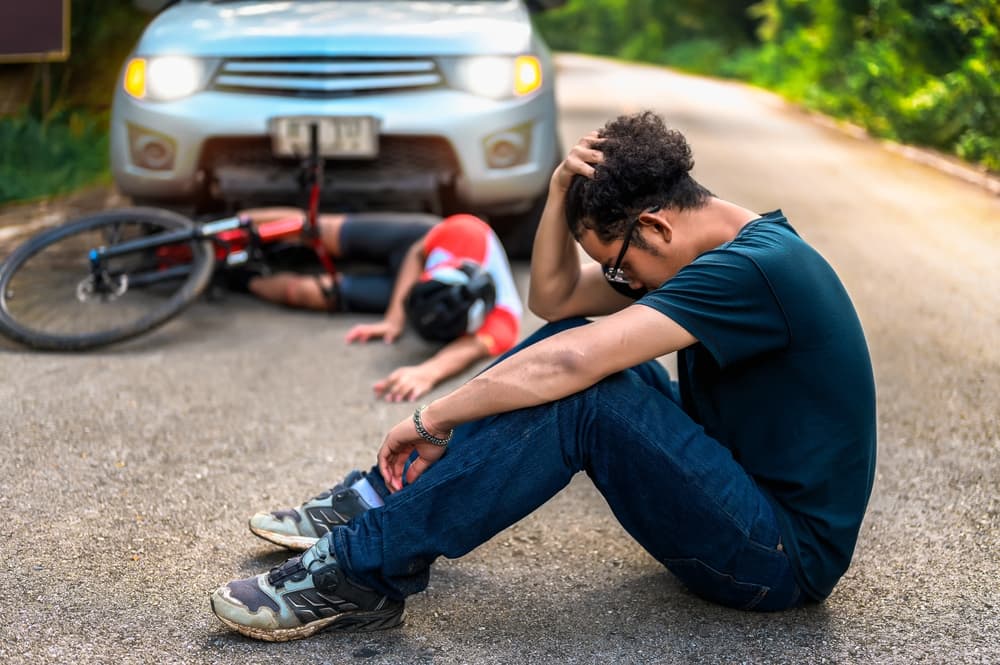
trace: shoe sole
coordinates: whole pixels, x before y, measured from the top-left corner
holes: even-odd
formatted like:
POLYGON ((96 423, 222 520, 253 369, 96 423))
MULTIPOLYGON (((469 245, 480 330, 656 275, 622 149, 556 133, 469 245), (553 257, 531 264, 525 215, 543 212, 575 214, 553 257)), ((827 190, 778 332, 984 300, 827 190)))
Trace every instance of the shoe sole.
POLYGON ((345 632, 370 632, 394 628, 405 622, 405 611, 387 610, 368 612, 349 612, 318 620, 296 628, 278 629, 269 630, 241 625, 216 613, 214 599, 210 599, 213 612, 220 621, 231 629, 247 637, 270 642, 282 642, 305 638, 325 630, 345 632))
POLYGON ((250 524, 249 529, 253 534, 267 541, 285 548, 296 551, 303 551, 307 550, 315 544, 318 539, 304 536, 292 536, 258 528, 250 524))

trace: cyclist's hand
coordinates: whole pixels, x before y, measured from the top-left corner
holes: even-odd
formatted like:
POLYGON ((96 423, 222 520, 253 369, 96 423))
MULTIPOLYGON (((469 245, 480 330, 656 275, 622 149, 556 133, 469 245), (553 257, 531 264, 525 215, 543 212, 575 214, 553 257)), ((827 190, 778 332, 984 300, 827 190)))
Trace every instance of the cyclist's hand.
POLYGON ((366 342, 372 340, 381 338, 387 343, 392 343, 399 337, 403 330, 403 326, 387 320, 370 324, 358 324, 351 328, 346 335, 345 339, 348 343, 359 342, 366 342))
POLYGON ((375 383, 373 387, 377 397, 382 398, 389 402, 412 401, 429 392, 435 385, 436 379, 432 371, 421 365, 416 366, 404 366, 395 370, 387 377, 375 383))
POLYGON ((419 456, 411 462, 406 474, 406 483, 412 483, 428 468, 444 455, 446 447, 436 446, 426 441, 417 434, 412 418, 408 418, 395 426, 387 435, 378 454, 378 466, 387 486, 393 492, 403 488, 403 471, 407 461, 414 450, 419 456))
POLYGON ((573 177, 578 174, 590 178, 594 176, 594 164, 599 164, 603 162, 603 153, 599 150, 599 146, 603 139, 599 138, 596 130, 581 138, 555 170, 551 179, 551 186, 565 194, 569 187, 573 177))

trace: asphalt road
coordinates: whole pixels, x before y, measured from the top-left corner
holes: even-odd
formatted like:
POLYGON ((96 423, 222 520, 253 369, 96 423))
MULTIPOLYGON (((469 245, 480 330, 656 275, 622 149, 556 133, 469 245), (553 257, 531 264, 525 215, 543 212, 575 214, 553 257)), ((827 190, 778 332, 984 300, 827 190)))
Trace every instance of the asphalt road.
POLYGON ((110 350, 83 355, 35 354, 5 344, 0 349, 0 511, 0 661, 7 663, 822 663, 1000 663, 1000 199, 883 148, 825 127, 758 90, 656 70, 564 55, 560 60, 561 128, 566 144, 618 113, 654 108, 687 133, 695 149, 696 176, 719 195, 763 212, 779 207, 838 270, 860 312, 874 357, 879 396, 879 462, 875 489, 851 569, 825 604, 772 616, 716 608, 690 595, 625 534, 584 477, 543 508, 461 560, 438 562, 428 591, 410 600, 405 628, 360 636, 325 635, 289 644, 262 644, 229 633, 209 612, 208 593, 221 583, 277 565, 285 555, 247 533, 245 518, 256 510, 291 506, 324 488, 350 468, 369 465, 386 428, 410 412, 410 406, 376 402, 369 386, 397 364, 422 357, 419 341, 345 349, 341 338, 357 317, 326 317, 273 309, 238 296, 196 307, 152 336, 110 350))

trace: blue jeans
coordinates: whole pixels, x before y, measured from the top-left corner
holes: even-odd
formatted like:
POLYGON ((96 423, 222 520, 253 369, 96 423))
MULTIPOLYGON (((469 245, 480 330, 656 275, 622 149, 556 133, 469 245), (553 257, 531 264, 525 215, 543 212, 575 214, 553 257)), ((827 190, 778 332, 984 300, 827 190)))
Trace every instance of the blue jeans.
MULTIPOLYGON (((661 364, 651 361, 611 376, 589 388, 558 401, 474 421, 456 429, 447 454, 412 484, 388 497, 384 506, 367 512, 327 535, 347 576, 397 600, 425 589, 431 564, 438 556, 460 557, 535 510, 567 485, 576 472, 585 470, 628 533, 697 595, 730 607, 768 611, 789 608, 802 602, 788 557, 782 548, 778 525, 770 503, 724 445, 711 438, 679 406, 675 385, 661 364)), ((587 323, 583 318, 546 325, 511 352, 566 329, 587 323)))

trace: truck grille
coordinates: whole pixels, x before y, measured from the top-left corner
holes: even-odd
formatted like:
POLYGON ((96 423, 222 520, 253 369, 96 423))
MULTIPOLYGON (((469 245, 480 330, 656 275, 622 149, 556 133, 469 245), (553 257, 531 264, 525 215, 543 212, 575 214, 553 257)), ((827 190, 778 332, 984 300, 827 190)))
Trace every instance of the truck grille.
MULTIPOLYGON (((459 172, 458 160, 447 139, 431 136, 404 136, 382 135, 379 139, 379 153, 376 159, 326 159, 324 168, 328 172, 341 172, 362 175, 401 175, 411 173, 432 173, 451 178, 459 172)), ((200 168, 210 170, 225 165, 255 167, 297 168, 299 160, 275 158, 271 151, 270 139, 266 137, 226 137, 210 139, 203 145, 200 168)))
MULTIPOLYGON (((323 198, 325 203, 360 208, 375 206, 391 209, 441 212, 440 190, 451 185, 460 172, 458 160, 449 142, 439 136, 379 136, 379 153, 376 159, 325 160, 323 198)), ((301 195, 298 160, 273 157, 268 137, 225 137, 208 140, 203 146, 199 167, 214 175, 220 198, 261 205, 297 203, 301 195)))
POLYGON ((233 58, 224 61, 211 84, 216 91, 298 97, 325 98, 434 87, 442 84, 443 77, 432 59, 421 58, 311 57, 278 57, 274 58, 233 58))

